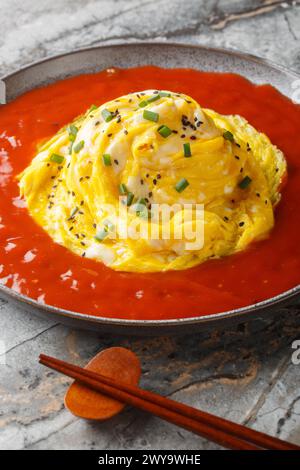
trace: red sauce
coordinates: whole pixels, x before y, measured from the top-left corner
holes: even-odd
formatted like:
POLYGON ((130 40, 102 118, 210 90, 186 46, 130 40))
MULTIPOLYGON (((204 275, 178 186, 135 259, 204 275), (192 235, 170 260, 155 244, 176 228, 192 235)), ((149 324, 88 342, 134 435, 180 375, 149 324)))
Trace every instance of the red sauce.
POLYGON ((0 214, 1 218, 0 247, 1 282, 26 295, 49 304, 98 316, 138 319, 165 319, 210 314, 247 305, 278 294, 298 284, 300 279, 300 107, 294 104, 269 85, 255 86, 242 77, 231 74, 204 73, 192 70, 166 70, 153 67, 144 67, 139 69, 119 70, 114 74, 103 72, 92 75, 84 75, 58 82, 52 85, 26 93, 0 109, 0 214), (34 155, 37 143, 52 136, 61 127, 83 112, 93 103, 99 104, 127 93, 149 88, 166 89, 183 92, 195 98, 201 105, 225 114, 240 114, 259 130, 265 132, 276 145, 285 153, 289 167, 288 183, 284 189, 282 200, 276 212, 276 225, 268 240, 255 244, 245 252, 219 260, 213 260, 186 271, 149 274, 121 273, 111 270, 100 263, 76 256, 54 242, 32 219, 25 208, 19 208, 15 205, 19 192, 15 176, 28 165, 34 155), (73 275, 69 278, 60 276, 70 270, 73 275), (30 262, 30 255, 24 256, 30 250, 35 256, 30 262))

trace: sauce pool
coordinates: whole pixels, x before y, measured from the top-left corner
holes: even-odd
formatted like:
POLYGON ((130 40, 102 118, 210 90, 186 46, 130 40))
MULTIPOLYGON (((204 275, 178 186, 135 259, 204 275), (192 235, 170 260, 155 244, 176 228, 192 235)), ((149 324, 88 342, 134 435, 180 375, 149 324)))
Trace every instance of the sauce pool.
POLYGON ((126 70, 115 69, 90 75, 84 75, 57 82, 51 85, 28 92, 0 109, 0 283, 5 285, 40 302, 92 315, 130 319, 169 319, 211 314, 248 305, 276 295, 300 283, 300 107, 289 100, 269 85, 257 86, 238 75, 201 72, 187 69, 163 69, 150 66, 126 70), (87 110, 91 104, 100 104, 124 94, 151 88, 182 92, 191 96, 203 106, 211 108, 222 114, 239 114, 244 117, 255 127, 266 134, 284 153, 288 162, 288 181, 282 193, 282 199, 276 210, 276 225, 268 240, 254 244, 245 252, 218 260, 212 260, 188 270, 173 272, 147 274, 116 272, 95 261, 77 256, 55 243, 31 218, 19 197, 19 190, 16 177, 30 162, 36 151, 37 144, 53 135, 62 127, 87 110))

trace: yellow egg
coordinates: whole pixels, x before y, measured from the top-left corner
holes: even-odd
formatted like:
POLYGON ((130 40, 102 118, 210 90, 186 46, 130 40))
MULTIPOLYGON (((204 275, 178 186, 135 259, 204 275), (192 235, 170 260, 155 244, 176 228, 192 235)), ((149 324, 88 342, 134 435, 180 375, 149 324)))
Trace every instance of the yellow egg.
POLYGON ((31 215, 55 241, 78 255, 95 259, 115 270, 149 272, 186 269, 212 258, 221 258, 245 249, 254 241, 268 237, 274 225, 274 207, 280 200, 279 188, 286 171, 286 163, 282 152, 270 142, 267 136, 259 132, 240 116, 223 116, 209 109, 204 109, 190 97, 166 91, 147 90, 123 96, 91 110, 60 131, 41 147, 29 166, 20 175, 20 191, 31 215))

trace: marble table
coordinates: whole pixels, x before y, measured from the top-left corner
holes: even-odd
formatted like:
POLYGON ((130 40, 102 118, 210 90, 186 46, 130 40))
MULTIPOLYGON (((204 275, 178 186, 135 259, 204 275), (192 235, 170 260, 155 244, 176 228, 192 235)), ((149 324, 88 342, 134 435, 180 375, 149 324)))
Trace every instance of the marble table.
MULTIPOLYGON (((83 365, 98 351, 113 344, 132 348, 140 357, 143 367, 143 386, 205 410, 300 444, 300 366, 292 363, 292 342, 300 336, 300 312, 298 307, 286 308, 271 318, 238 324, 224 330, 220 329, 184 337, 159 337, 155 338, 115 337, 70 329, 62 325, 30 315, 0 299, 0 449, 213 449, 217 446, 141 412, 128 408, 120 415, 105 423, 90 423, 76 418, 63 408, 63 395, 70 380, 38 365, 37 356, 42 351, 83 365)), ((43 0, 0 0, 2 32, 0 42, 0 74, 6 74, 31 61, 76 48, 101 43, 112 43, 119 40, 171 40, 235 48, 266 57, 300 72, 300 1, 286 1, 172 0, 172 5, 162 0, 65 0, 58 2, 43 0)))

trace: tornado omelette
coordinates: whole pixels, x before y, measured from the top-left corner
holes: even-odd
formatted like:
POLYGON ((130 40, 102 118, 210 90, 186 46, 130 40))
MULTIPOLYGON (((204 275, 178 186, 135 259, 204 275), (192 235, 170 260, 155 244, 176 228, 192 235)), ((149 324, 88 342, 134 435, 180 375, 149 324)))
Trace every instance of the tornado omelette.
POLYGON ((94 259, 117 271, 153 272, 186 269, 212 258, 220 258, 246 249, 251 243, 268 237, 274 225, 274 208, 281 198, 280 189, 286 176, 286 163, 283 153, 270 142, 269 138, 252 127, 243 117, 236 115, 221 115, 211 109, 204 109, 188 95, 167 91, 148 90, 126 95, 99 106, 94 106, 39 147, 36 155, 30 164, 19 176, 20 191, 26 202, 29 213, 53 240, 78 255, 94 259), (170 216, 171 236, 167 239, 136 238, 120 236, 124 215, 133 223, 137 222, 146 228, 154 223, 160 233, 161 223, 152 217, 152 209, 155 204, 177 205, 177 210, 170 216), (185 222, 181 216, 183 204, 201 204, 204 213, 193 212, 192 223, 199 217, 203 217, 204 243, 198 250, 187 250, 187 240, 172 236, 185 222), (121 196, 123 211, 119 210, 121 196))

